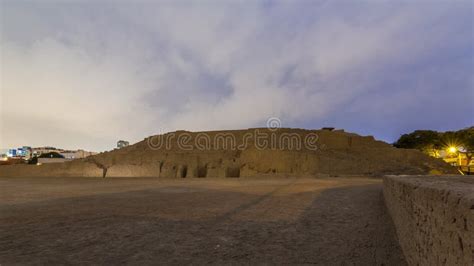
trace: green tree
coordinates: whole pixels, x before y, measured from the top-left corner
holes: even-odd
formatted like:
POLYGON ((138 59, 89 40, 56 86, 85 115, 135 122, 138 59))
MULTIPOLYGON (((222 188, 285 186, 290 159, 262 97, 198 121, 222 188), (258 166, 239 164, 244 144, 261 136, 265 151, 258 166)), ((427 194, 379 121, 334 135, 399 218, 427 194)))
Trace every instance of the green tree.
POLYGON ((393 145, 398 148, 417 149, 428 153, 434 150, 444 149, 451 146, 456 146, 459 150, 459 151, 466 155, 468 165, 471 162, 474 156, 474 127, 471 127, 457 131, 440 132, 429 130, 417 130, 411 133, 402 135, 393 145))
POLYGON ((398 148, 413 149, 425 150, 427 149, 440 148, 441 144, 441 138, 440 133, 435 131, 429 130, 417 130, 411 133, 402 135, 393 145, 398 148))

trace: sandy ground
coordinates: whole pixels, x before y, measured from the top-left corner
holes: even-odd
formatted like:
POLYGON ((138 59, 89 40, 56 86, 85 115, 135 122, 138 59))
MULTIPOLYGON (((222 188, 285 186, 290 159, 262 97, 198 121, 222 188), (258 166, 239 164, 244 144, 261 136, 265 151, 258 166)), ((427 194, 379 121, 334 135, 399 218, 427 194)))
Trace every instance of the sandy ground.
POLYGON ((45 178, 0 178, 0 265, 26 264, 256 264, 379 265, 405 265, 403 256, 397 242, 392 222, 384 207, 381 190, 381 180, 362 178, 302 179, 193 179, 175 180, 139 179, 45 178))

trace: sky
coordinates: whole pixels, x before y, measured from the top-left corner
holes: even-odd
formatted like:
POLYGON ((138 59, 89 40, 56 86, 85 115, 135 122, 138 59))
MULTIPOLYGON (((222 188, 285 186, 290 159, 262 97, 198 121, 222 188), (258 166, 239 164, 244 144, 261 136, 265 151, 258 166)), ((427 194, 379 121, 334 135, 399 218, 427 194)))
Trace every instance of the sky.
POLYGON ((393 143, 401 134, 418 129, 453 130, 474 125, 474 2, 461 0, 365 1, 354 0, 326 1, 311 0, 299 1, 226 1, 222 0, 176 1, 68 1, 0 0, 0 89, 0 148, 26 146, 54 146, 62 148, 100 151, 113 149, 120 138, 134 143, 148 136, 176 130, 192 131, 265 127, 267 119, 274 117, 280 119, 282 126, 315 129, 332 126, 393 143))

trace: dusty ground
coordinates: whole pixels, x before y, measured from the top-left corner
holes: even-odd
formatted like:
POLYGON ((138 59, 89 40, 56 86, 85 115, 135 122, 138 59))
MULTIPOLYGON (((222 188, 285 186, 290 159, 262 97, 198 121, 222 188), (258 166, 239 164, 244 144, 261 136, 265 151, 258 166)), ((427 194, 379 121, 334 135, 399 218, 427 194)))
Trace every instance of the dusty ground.
POLYGON ((361 178, 247 180, 243 179, 206 179, 164 180, 150 179, 26 178, 0 178, 0 265, 23 264, 197 264, 247 263, 346 265, 405 265, 404 259, 395 237, 394 228, 383 204, 380 180, 361 178))

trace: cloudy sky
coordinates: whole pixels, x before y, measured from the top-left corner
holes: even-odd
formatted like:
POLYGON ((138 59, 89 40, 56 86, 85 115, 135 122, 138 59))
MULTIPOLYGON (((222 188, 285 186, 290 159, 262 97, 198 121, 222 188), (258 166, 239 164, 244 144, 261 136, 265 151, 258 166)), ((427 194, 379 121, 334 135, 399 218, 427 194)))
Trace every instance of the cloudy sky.
POLYGON ((1 75, 0 148, 49 145, 66 148, 83 148, 96 151, 112 149, 118 139, 138 141, 149 135, 180 129, 193 130, 231 129, 264 126, 269 117, 279 117, 284 127, 319 128, 325 126, 333 126, 391 142, 402 134, 417 129, 451 130, 474 125, 474 55, 473 2, 464 0, 364 1, 349 0, 341 1, 221 1, 41 1, 1 0, 1 75))

